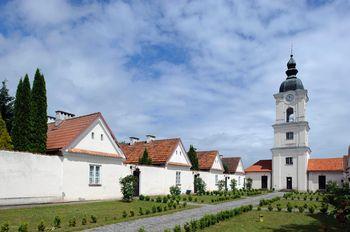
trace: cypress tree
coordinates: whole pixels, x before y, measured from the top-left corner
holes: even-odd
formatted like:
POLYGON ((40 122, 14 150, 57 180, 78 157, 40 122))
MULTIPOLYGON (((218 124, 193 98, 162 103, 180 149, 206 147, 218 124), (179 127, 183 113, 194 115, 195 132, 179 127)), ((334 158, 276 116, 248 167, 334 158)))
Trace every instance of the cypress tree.
POLYGON ((145 149, 143 154, 141 158, 139 160, 139 164, 151 165, 152 163, 152 159, 150 158, 149 157, 147 149, 145 149))
POLYGON ((197 156, 196 149, 191 145, 190 144, 190 148, 187 154, 190 160, 191 164, 192 165, 191 170, 199 170, 198 158, 197 156))
POLYGON ((30 151, 31 143, 31 122, 30 118, 31 116, 30 112, 31 106, 31 102, 30 98, 31 94, 30 84, 28 75, 26 74, 24 79, 20 81, 17 89, 15 103, 14 113, 13 132, 13 139, 14 149, 20 151, 30 151))
POLYGON ((45 79, 43 75, 41 74, 39 69, 37 69, 34 78, 31 96, 31 124, 32 128, 31 149, 32 152, 41 153, 46 153, 47 128, 47 103, 46 90, 45 79))
POLYGON ((2 82, 2 86, 0 90, 0 109, 2 118, 5 122, 8 133, 12 134, 12 129, 14 105, 14 97, 13 97, 9 95, 9 91, 6 85, 7 80, 5 80, 2 82))
POLYGON ((11 138, 7 130, 5 121, 2 118, 0 114, 0 149, 5 150, 13 150, 13 147, 11 138))

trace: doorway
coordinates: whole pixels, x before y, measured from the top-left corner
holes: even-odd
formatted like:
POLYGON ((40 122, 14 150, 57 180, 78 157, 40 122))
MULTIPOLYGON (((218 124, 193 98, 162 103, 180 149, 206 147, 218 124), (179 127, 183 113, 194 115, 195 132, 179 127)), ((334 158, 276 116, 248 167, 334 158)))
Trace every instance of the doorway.
POLYGON ((326 176, 322 175, 321 174, 318 178, 319 185, 319 189, 321 190, 325 190, 326 188, 326 176))
POLYGON ((140 192, 140 171, 141 170, 137 169, 133 171, 133 175, 135 178, 134 194, 135 197, 139 196, 140 192))
POLYGON ((261 188, 263 189, 267 189, 268 183, 268 177, 266 176, 261 176, 261 188))
POLYGON ((287 177, 287 189, 292 189, 292 177, 287 177))

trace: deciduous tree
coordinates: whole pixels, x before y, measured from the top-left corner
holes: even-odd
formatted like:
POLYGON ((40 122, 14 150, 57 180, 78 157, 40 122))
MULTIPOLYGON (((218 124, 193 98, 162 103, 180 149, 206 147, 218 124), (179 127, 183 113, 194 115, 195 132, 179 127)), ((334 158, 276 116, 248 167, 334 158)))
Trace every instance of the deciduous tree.
POLYGON ((7 81, 5 79, 2 83, 2 86, 0 90, 0 107, 1 115, 6 124, 7 131, 11 134, 12 132, 12 127, 14 112, 14 97, 10 96, 9 91, 6 84, 7 81))

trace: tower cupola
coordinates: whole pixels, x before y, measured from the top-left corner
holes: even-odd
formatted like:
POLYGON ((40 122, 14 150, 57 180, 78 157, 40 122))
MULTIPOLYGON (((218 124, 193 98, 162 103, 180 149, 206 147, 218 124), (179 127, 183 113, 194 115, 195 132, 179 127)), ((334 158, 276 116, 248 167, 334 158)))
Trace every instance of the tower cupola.
POLYGON ((298 71, 296 68, 296 63, 293 57, 293 53, 292 55, 291 53, 290 58, 287 64, 287 68, 286 73, 287 77, 285 81, 283 82, 282 83, 279 90, 280 93, 284 92, 291 91, 299 89, 304 89, 304 87, 301 80, 297 78, 296 74, 297 76, 298 71))

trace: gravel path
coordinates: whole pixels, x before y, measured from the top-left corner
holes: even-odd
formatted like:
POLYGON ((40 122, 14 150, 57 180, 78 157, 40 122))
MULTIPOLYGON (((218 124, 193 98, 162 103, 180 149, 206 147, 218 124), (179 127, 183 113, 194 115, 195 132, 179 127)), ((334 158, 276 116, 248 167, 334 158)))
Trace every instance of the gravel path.
POLYGON ((178 212, 171 214, 161 216, 139 219, 132 221, 125 222, 109 225, 92 229, 87 231, 102 232, 134 232, 143 227, 146 231, 150 232, 154 232, 163 231, 168 228, 172 228, 176 225, 183 224, 193 219, 197 219, 201 218, 204 214, 214 213, 225 210, 230 209, 244 205, 252 204, 253 205, 257 205, 261 199, 267 199, 272 198, 278 196, 283 196, 283 193, 279 192, 276 192, 267 194, 251 197, 246 198, 229 202, 213 205, 205 205, 199 208, 191 209, 178 212))

